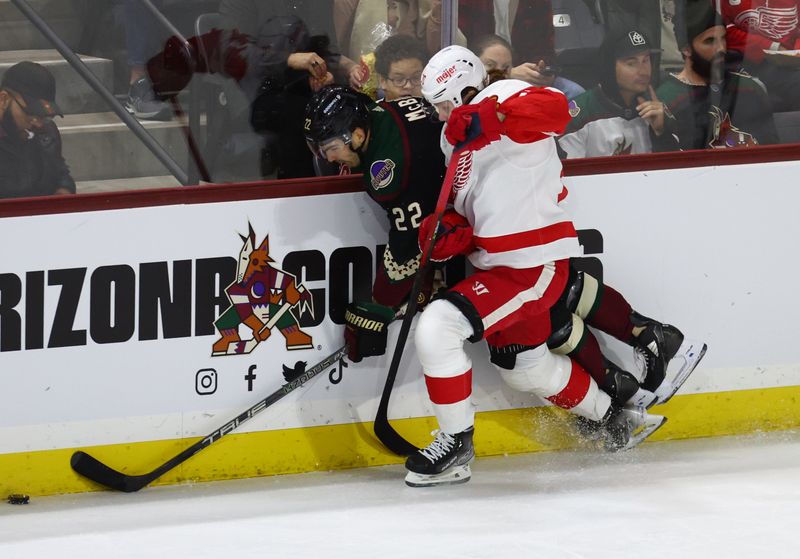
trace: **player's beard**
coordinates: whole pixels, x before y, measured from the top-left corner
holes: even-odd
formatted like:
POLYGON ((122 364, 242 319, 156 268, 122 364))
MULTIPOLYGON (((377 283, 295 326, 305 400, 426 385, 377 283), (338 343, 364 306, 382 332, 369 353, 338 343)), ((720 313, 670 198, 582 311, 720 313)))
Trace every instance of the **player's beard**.
POLYGON ((692 67, 694 71, 705 79, 712 83, 716 83, 722 80, 722 76, 724 71, 725 57, 725 53, 721 52, 716 54, 712 59, 708 60, 699 55, 694 49, 691 49, 691 53, 692 67))

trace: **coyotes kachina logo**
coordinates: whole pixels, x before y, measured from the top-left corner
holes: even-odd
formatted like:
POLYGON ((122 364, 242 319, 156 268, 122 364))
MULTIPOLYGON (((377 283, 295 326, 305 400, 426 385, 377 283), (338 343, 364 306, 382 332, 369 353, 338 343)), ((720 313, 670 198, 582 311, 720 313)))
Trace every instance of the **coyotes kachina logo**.
POLYGON ((312 296, 294 276, 271 265, 273 261, 269 254, 268 234, 256 248, 256 236, 250 224, 248 236, 241 236, 243 243, 239 256, 235 280, 225 290, 231 306, 213 323, 221 336, 212 345, 212 356, 247 354, 253 351, 259 343, 268 339, 276 327, 284 338, 287 350, 313 349, 313 338, 300 329, 297 318, 307 311, 314 317, 312 296), (240 327, 242 323, 251 330, 251 338, 245 339, 240 338, 240 327), (294 309, 299 313, 296 317, 294 309))
POLYGON ((732 124, 730 116, 727 112, 723 115, 722 111, 717 106, 713 106, 709 112, 712 119, 712 125, 713 135, 707 146, 716 149, 747 147, 758 145, 758 142, 753 135, 737 128, 732 124))

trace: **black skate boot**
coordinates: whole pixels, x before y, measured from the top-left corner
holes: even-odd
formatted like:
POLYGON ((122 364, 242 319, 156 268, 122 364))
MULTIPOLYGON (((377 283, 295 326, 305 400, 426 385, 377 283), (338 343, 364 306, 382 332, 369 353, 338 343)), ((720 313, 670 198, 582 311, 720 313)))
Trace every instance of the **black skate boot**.
POLYGON ((604 361, 606 376, 602 381, 598 383, 598 387, 610 396, 613 404, 621 406, 625 404, 628 400, 636 394, 640 387, 636 377, 604 357, 604 361))
POLYGON ((641 387, 638 380, 635 376, 604 357, 606 376, 602 381, 598 383, 599 388, 608 394, 611 398, 613 404, 617 406, 640 406, 648 408, 657 403, 657 398, 654 393, 641 387))
MULTIPOLYGON (((597 385, 601 390, 610 396, 612 405, 609 411, 609 415, 612 409, 628 405, 646 406, 657 399, 654 394, 641 388, 636 377, 604 357, 604 362, 606 377, 597 385)), ((599 421, 589 419, 576 415, 574 423, 575 432, 583 439, 595 443, 603 441, 606 435, 606 419, 599 421)))
POLYGON ((612 405, 603 423, 604 429, 604 439, 603 444, 606 451, 615 452, 631 449, 638 445, 651 435, 666 422, 667 417, 649 414, 643 407, 619 407, 612 405))
POLYGON ((470 427, 464 431, 453 435, 447 434, 440 431, 436 433, 435 439, 425 448, 418 451, 408 457, 405 465, 408 471, 405 481, 410 487, 421 487, 464 483, 470 480, 471 474, 469 463, 474 457, 473 436, 474 428, 470 427))
POLYGON ((638 327, 644 327, 643 331, 633 341, 634 349, 638 358, 644 362, 644 377, 641 387, 654 393, 664 381, 669 361, 676 355, 684 340, 683 334, 675 327, 667 324, 663 324, 641 315, 634 310, 631 314, 631 322, 638 327))

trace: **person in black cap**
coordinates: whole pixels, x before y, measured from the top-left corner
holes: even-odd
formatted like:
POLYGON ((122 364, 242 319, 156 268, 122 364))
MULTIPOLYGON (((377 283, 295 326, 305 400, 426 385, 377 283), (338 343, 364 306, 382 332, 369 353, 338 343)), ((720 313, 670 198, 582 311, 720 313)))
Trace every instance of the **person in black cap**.
POLYGON ((732 59, 727 58, 726 29, 714 6, 706 1, 688 1, 676 13, 675 22, 677 40, 684 58, 684 68, 678 73, 669 74, 657 91, 658 97, 663 100, 676 119, 675 130, 683 150, 713 148, 745 147, 778 142, 768 95, 763 84, 742 70, 730 68, 732 59))
POLYGON ((557 142, 568 158, 591 157, 670 151, 678 149, 677 142, 671 133, 673 118, 659 99, 652 85, 654 51, 648 38, 639 30, 632 29, 608 36, 601 49, 600 58, 600 84, 571 101, 569 105, 571 120, 564 135, 557 142))
POLYGON ((6 71, 0 82, 0 198, 6 198, 75 193, 75 183, 61 154, 61 140, 59 132, 52 120, 55 115, 64 116, 55 101, 55 78, 45 67, 32 62, 24 61, 13 66, 6 71))

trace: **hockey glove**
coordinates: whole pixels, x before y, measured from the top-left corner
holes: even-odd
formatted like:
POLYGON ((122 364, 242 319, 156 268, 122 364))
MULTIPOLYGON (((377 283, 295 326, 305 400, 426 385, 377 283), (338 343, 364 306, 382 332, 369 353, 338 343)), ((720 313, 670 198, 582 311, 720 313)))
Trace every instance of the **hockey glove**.
POLYGON ((394 313, 391 308, 379 304, 364 302, 354 302, 347 307, 345 315, 345 340, 348 350, 348 359, 353 362, 359 362, 365 357, 383 355, 386 350, 388 324, 394 319, 394 313))
POLYGON ((494 141, 499 140, 504 126, 499 119, 497 111, 498 106, 496 97, 490 97, 476 104, 463 105, 453 110, 445 128, 445 136, 449 143, 459 149, 465 146, 472 150, 479 150, 494 141))
MULTIPOLYGON (((435 242, 430 257, 431 261, 440 262, 445 261, 455 256, 469 253, 475 250, 473 229, 465 217, 452 210, 448 210, 443 216, 436 234, 435 242)), ((419 229, 419 244, 422 250, 436 222, 436 215, 428 215, 421 223, 419 229)))

